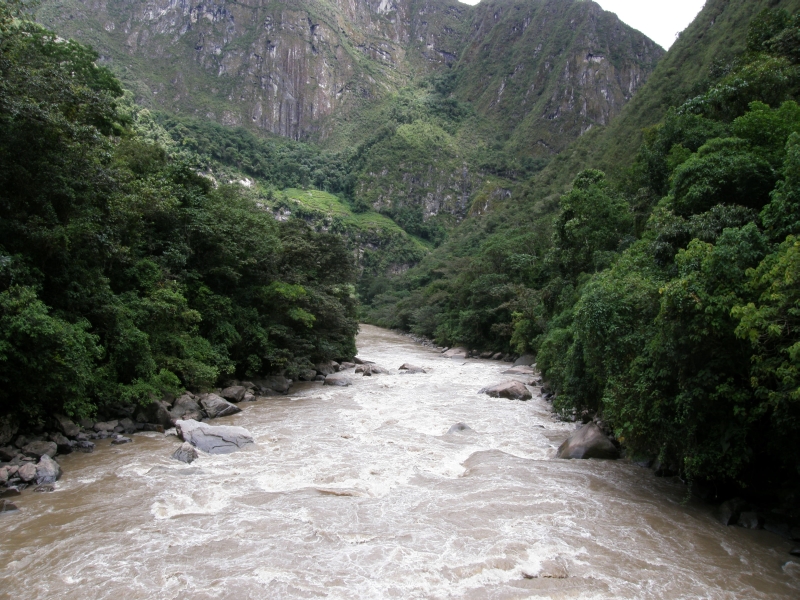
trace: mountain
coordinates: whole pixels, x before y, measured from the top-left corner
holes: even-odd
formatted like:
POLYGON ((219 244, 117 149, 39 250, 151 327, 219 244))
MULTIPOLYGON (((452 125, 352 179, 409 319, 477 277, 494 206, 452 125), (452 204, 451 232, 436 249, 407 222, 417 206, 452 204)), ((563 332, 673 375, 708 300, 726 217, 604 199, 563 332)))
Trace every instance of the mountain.
POLYGON ((246 4, 224 0, 192 2, 182 0, 45 0, 37 12, 38 21, 59 33, 92 44, 143 105, 265 131, 293 139, 325 140, 337 137, 337 126, 367 106, 432 73, 452 67, 458 76, 454 97, 473 104, 477 113, 490 120, 492 132, 514 137, 514 147, 533 154, 550 155, 596 124, 606 124, 645 81, 663 52, 656 44, 592 2, 569 0, 491 0, 473 7, 451 0, 264 0, 246 4))

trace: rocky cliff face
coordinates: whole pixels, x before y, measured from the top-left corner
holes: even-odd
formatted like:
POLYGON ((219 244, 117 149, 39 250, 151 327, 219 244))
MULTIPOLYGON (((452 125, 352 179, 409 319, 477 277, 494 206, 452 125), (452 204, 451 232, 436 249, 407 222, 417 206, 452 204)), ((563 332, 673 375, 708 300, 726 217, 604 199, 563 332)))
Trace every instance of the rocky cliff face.
POLYGON ((489 117, 504 135, 510 137, 515 150, 538 155, 549 155, 559 152, 571 141, 597 125, 606 125, 644 83, 664 52, 656 43, 628 26, 593 2, 575 2, 560 0, 484 0, 476 8, 458 67, 464 71, 456 94, 475 104, 478 110, 489 117))
POLYGON ((662 52, 651 40, 632 30, 593 3, 574 0, 486 0, 475 8, 450 0, 256 0, 246 3, 222 0, 44 0, 37 16, 42 23, 62 33, 93 44, 136 95, 138 102, 179 113, 207 117, 229 125, 244 125, 295 139, 326 138, 334 126, 329 116, 349 113, 370 100, 386 96, 420 76, 452 65, 464 74, 456 94, 474 103, 478 111, 493 118, 505 132, 522 123, 525 140, 532 136, 541 152, 554 152, 564 146, 562 138, 573 138, 596 124, 606 123, 646 79, 662 52))

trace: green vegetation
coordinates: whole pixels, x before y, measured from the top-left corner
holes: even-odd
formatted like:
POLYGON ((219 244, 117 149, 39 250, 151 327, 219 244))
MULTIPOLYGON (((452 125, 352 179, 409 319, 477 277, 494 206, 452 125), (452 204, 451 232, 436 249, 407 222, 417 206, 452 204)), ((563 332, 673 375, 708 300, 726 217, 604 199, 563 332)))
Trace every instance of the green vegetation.
POLYGON ((292 374, 320 360, 351 357, 355 352, 355 271, 352 258, 340 236, 316 232, 298 218, 279 223, 238 185, 215 185, 191 164, 135 132, 118 81, 105 69, 96 65, 97 54, 79 43, 63 40, 35 24, 17 19, 18 2, 0 4, 0 384, 0 410, 34 424, 57 410, 78 417, 113 405, 143 403, 185 387, 204 388, 229 374, 243 377, 273 372, 292 374))
POLYGON ((660 125, 647 131, 633 163, 609 177, 599 170, 583 170, 557 204, 535 188, 540 178, 516 189, 512 199, 481 218, 467 220, 447 242, 402 277, 386 283, 370 297, 373 321, 431 336, 443 344, 467 343, 475 348, 536 353, 538 365, 555 396, 554 407, 565 415, 600 412, 632 454, 649 455, 693 482, 733 483, 767 489, 798 484, 800 448, 800 340, 798 336, 800 231, 800 15, 778 10, 759 13, 750 27, 746 48, 725 67, 710 73, 703 88, 668 112, 660 125))

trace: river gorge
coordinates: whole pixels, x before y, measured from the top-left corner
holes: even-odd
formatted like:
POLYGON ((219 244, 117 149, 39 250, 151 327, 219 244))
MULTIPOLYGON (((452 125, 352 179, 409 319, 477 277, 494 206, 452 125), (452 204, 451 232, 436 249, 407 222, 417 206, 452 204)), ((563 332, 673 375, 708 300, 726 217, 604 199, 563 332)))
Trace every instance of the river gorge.
POLYGON ((249 404, 241 413, 214 421, 247 428, 257 441, 250 451, 202 457, 189 466, 169 458, 180 442, 176 437, 153 432, 137 434, 133 443, 115 447, 104 439, 93 454, 75 453, 59 458, 65 474, 52 493, 25 492, 14 501, 21 509, 0 518, 0 598, 434 598, 652 598, 775 599, 800 597, 800 562, 787 554, 791 543, 768 532, 721 525, 708 505, 686 499, 686 488, 676 479, 656 478, 651 471, 624 460, 553 460, 556 448, 576 427, 554 418, 549 404, 536 393, 531 401, 521 402, 478 394, 480 388, 508 379, 506 363, 477 359, 455 360, 387 330, 362 325, 358 340, 359 356, 388 369, 389 374, 353 378, 350 387, 324 387, 317 382, 295 384, 289 395, 249 404), (402 374, 397 367, 408 362, 427 368, 425 373, 402 374), (455 423, 466 423, 471 430, 447 433, 455 423))

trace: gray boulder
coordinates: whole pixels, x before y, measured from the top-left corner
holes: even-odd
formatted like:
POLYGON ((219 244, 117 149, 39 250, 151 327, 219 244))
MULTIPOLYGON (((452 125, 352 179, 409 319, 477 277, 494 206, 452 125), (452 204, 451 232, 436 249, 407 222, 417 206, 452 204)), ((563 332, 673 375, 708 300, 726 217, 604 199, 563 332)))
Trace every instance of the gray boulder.
POLYGON ((8 471, 7 467, 0 467, 0 485, 5 485, 7 482, 9 477, 8 475, 8 471))
POLYGON ((120 445, 128 443, 130 443, 133 441, 131 438, 120 435, 116 435, 111 441, 112 446, 113 445, 120 445))
POLYGON ((23 482, 27 483, 34 480, 36 476, 36 465, 30 462, 27 462, 19 467, 19 470, 17 471, 17 475, 23 482))
POLYGON ((329 375, 338 371, 331 363, 321 363, 314 366, 317 373, 324 375, 329 375))
POLYGON ((160 425, 166 428, 172 427, 171 405, 163 400, 156 400, 144 407, 145 422, 160 425))
POLYGON ((497 352, 490 358, 493 360, 501 360, 503 357, 503 353, 501 352, 497 352))
POLYGON ((176 449, 172 456, 173 459, 189 464, 199 457, 197 449, 189 442, 184 442, 180 447, 176 449))
POLYGON ((74 438, 76 436, 80 433, 80 427, 77 425, 70 419, 64 415, 58 414, 54 414, 54 421, 56 426, 65 436, 74 438))
POLYGON ((531 366, 535 364, 535 356, 528 354, 520 356, 515 362, 514 360, 513 366, 531 366))
POLYGON ((256 396, 252 393, 251 392, 247 392, 242 399, 242 402, 252 402, 256 400, 256 396))
POLYGON ((519 381, 511 380, 492 386, 481 391, 491 397, 521 400, 527 400, 532 398, 531 392, 527 389, 525 385, 519 381))
POLYGON ((718 520, 725 525, 731 525, 736 524, 742 512, 749 508, 749 504, 744 500, 740 498, 733 498, 722 503, 715 512, 715 514, 718 520))
POLYGON ((44 454, 35 468, 35 480, 38 485, 55 483, 62 476, 62 470, 59 464, 55 460, 44 454))
POLYGON ((345 372, 340 372, 327 375, 324 380, 324 385, 335 386, 348 386, 352 384, 350 380, 345 372))
POLYGON ((227 416, 241 412, 240 408, 233 404, 228 402, 216 394, 210 393, 201 397, 201 403, 209 418, 217 418, 227 416))
POLYGON ((419 366, 408 363, 405 363, 398 368, 402 371, 407 371, 413 373, 425 372, 424 368, 419 366))
POLYGON ((374 362, 368 360, 362 359, 358 357, 354 357, 352 362, 356 365, 367 364, 374 364, 374 362))
POLYGON ((610 459, 619 459, 619 452, 615 445, 602 432, 595 423, 589 423, 578 430, 562 443, 557 452, 557 458, 566 459, 587 459, 591 458, 610 459))
POLYGON ((304 370, 299 373, 299 379, 303 381, 313 381, 317 375, 317 371, 313 369, 307 369, 309 370, 304 370))
POLYGON ((447 433, 449 434, 466 433, 473 432, 474 430, 464 423, 456 423, 450 427, 447 433))
POLYGON ((247 392, 247 388, 243 386, 231 386, 222 390, 219 395, 225 399, 231 402, 237 403, 242 401, 244 397, 247 392))
POLYGON ((0 501, 0 513, 6 513, 15 512, 19 510, 16 505, 9 501, 4 499, 5 500, 0 501))
POLYGON ((443 355, 445 358, 462 359, 467 358, 469 354, 469 350, 465 348, 461 347, 452 348, 444 352, 443 355))
POLYGON ((117 427, 119 423, 116 419, 111 421, 103 422, 98 422, 93 425, 94 431, 99 432, 105 431, 109 432, 113 431, 115 427, 117 427))
POLYGON ((275 375, 261 378, 253 381, 254 386, 263 392, 267 390, 273 390, 279 393, 284 394, 288 392, 292 384, 293 381, 281 375, 275 375))
POLYGON ((67 454, 72 452, 72 446, 69 439, 63 434, 58 432, 51 434, 51 440, 57 445, 57 454, 67 454))
POLYGON ((196 418, 193 416, 187 416, 190 414, 200 414, 201 410, 200 404, 193 398, 186 394, 177 398, 170 411, 170 415, 173 422, 181 419, 196 418))
POLYGON ((6 446, 4 447, 0 447, 0 461, 5 462, 9 462, 17 456, 18 452, 16 449, 10 446, 6 446))
POLYGON ((44 455, 51 457, 55 456, 57 452, 57 445, 55 442, 45 441, 36 441, 29 443, 22 448, 22 452, 27 456, 35 458, 39 458, 44 455))
POLYGON ((236 426, 213 426, 192 420, 179 420, 176 424, 176 430, 181 438, 193 446, 209 454, 226 454, 238 451, 254 443, 253 437, 246 429, 236 426))
POLYGON ((340 364, 339 369, 340 371, 345 370, 352 368, 356 366, 354 362, 349 362, 345 361, 340 364))
POLYGON ((135 423, 129 418, 124 418, 119 421, 119 426, 121 426, 124 432, 124 433, 131 434, 136 432, 137 430, 135 423))

